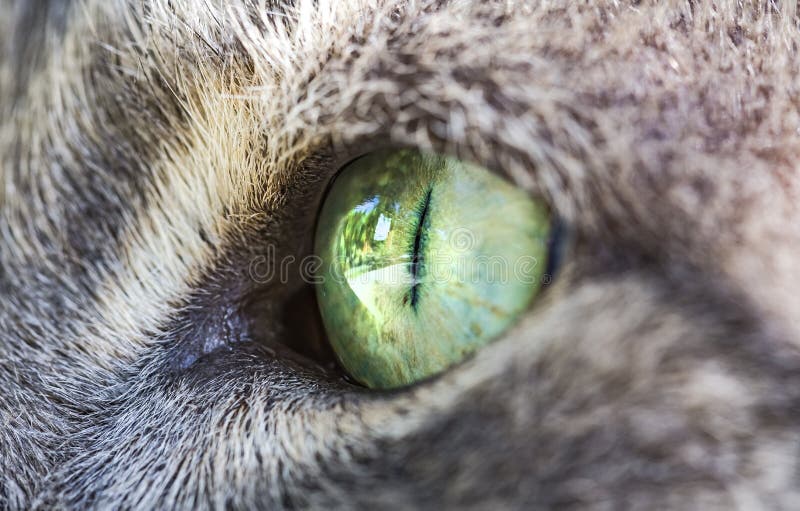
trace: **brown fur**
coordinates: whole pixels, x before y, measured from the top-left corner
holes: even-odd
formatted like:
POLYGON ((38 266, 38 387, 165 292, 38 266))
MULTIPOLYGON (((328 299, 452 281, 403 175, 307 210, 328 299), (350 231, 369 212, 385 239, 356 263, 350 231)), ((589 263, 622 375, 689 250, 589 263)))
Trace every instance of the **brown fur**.
POLYGON ((795 6, 766 2, 553 2, 386 0, 258 2, 91 0, 1 2, 0 7, 0 422, 0 509, 330 508, 797 509, 800 505, 800 299, 800 251, 798 30, 795 6), (315 214, 327 184, 342 163, 362 151, 389 145, 434 149, 484 164, 549 202, 569 226, 572 240, 564 268, 548 294, 504 337, 437 379, 392 394, 366 391, 295 351, 318 341, 303 326, 314 310, 301 298, 308 291, 297 275, 285 283, 260 283, 247 270, 272 245, 282 258, 308 254, 315 214))

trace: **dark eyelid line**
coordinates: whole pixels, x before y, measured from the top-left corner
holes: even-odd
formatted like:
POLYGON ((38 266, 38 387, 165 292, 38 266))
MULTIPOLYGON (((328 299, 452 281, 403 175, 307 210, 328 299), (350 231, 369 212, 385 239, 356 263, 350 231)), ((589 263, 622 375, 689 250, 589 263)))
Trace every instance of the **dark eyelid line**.
POLYGON ((553 215, 551 222, 552 222, 551 232, 547 241, 548 247, 547 251, 548 257, 544 275, 551 281, 555 278, 555 274, 559 271, 566 249, 565 245, 569 236, 568 229, 564 221, 556 215, 553 215))

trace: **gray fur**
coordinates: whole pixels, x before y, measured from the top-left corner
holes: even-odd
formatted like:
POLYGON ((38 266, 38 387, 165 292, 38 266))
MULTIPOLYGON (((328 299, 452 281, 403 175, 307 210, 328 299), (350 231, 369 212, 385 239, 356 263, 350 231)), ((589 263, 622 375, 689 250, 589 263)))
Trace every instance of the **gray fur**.
POLYGON ((771 2, 523 2, 480 1, 227 2, 179 0, 0 1, 0 509, 249 509, 254 508, 797 509, 800 505, 800 299, 800 226, 797 9, 771 2), (572 243, 559 279, 516 327, 468 361, 429 382, 391 393, 369 392, 289 348, 317 343, 303 319, 303 284, 295 273, 286 283, 262 283, 249 272, 251 263, 273 246, 280 257, 307 255, 317 207, 339 164, 365 150, 390 144, 438 150, 487 165, 550 203, 570 227, 572 243))

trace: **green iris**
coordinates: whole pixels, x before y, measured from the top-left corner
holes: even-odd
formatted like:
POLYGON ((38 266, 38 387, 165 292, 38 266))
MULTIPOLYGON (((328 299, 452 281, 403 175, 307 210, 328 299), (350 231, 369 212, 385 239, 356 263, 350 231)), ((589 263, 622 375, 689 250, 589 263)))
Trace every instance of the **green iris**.
POLYGON ((330 342, 343 367, 357 380, 370 387, 385 389, 408 385, 443 371, 501 334, 525 311, 538 291, 545 270, 551 222, 547 206, 484 168, 452 158, 409 150, 386 150, 371 153, 347 165, 335 180, 323 206, 318 223, 315 242, 316 254, 322 258, 318 302, 330 342))

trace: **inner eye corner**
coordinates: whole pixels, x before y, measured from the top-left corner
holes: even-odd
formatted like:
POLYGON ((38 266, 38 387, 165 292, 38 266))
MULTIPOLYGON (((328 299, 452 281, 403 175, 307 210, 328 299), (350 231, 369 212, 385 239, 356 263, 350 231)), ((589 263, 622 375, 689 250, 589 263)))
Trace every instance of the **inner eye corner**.
POLYGON ((289 295, 283 304, 281 314, 282 330, 281 343, 298 354, 314 362, 327 371, 342 372, 339 366, 334 352, 328 340, 322 320, 313 283, 304 283, 289 295))

